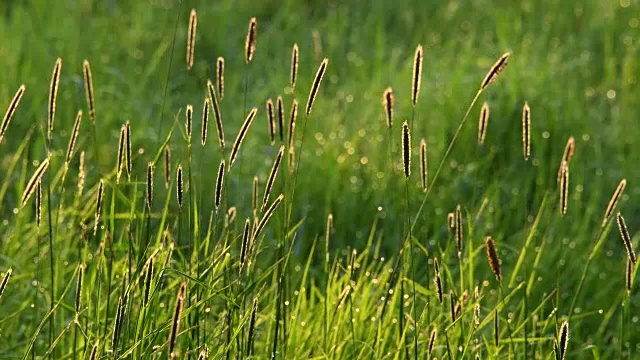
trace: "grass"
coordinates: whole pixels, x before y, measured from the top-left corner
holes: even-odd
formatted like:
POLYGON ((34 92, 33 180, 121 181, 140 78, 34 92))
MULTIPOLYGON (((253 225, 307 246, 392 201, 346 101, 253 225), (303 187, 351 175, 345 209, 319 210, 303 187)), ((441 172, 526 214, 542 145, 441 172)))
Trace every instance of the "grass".
POLYGON ((623 177, 628 183, 612 215, 624 215, 631 248, 638 247, 639 152, 635 150, 639 91, 638 1, 570 3, 565 1, 479 2, 425 4, 411 0, 327 3, 288 1, 254 3, 178 1, 111 2, 30 0, 2 2, 0 28, 0 110, 3 115, 22 83, 27 87, 0 144, 0 197, 2 203, 0 233, 0 331, 0 358, 87 358, 93 352, 102 358, 167 358, 172 348, 176 357, 251 358, 508 358, 635 358, 640 351, 637 282, 626 289, 627 250, 613 218, 601 224, 610 199, 623 177), (310 115, 298 111, 292 160, 286 132, 272 144, 265 103, 282 96, 286 118, 294 100, 305 105, 317 70, 325 56, 329 61, 310 115), (224 56, 224 97, 217 95, 228 147, 220 149, 211 111, 207 144, 188 138, 185 126, 187 104, 193 104, 193 131, 199 135, 208 79, 215 83, 217 57, 224 56), (571 159, 566 212, 563 216, 558 171, 568 137, 575 137, 575 153, 571 159), (402 122, 411 123, 413 172, 406 181, 402 163, 402 122), (487 71, 504 52, 511 52, 509 63, 495 83, 476 95, 487 71), (57 58, 63 59, 53 122, 48 119, 50 77, 57 58), (190 9, 197 9, 197 35, 192 69, 185 62, 190 9), (419 43, 424 49, 420 95, 412 104, 413 57, 419 43), (95 125, 85 100, 83 59, 90 60, 94 87, 95 125), (50 162, 38 188, 23 208, 20 202, 31 177, 46 158, 50 162), (428 151, 428 191, 423 193, 418 164, 418 139, 424 138, 428 151), (257 18, 256 49, 250 65, 244 60, 247 25, 252 16, 257 18), (530 157, 525 161, 522 148, 522 107, 530 105, 530 157), (230 145, 253 107, 259 110, 232 160, 230 145), (484 145, 477 145, 477 120, 485 100, 491 108, 484 145), (501 262, 501 281, 497 280, 487 259, 486 238, 490 235, 501 262), (79 110, 84 113, 70 167, 66 171, 68 145, 79 110), (393 87, 394 123, 389 131, 382 101, 385 88, 393 87), (289 87, 292 44, 299 45, 299 72, 295 88, 289 87), (283 156, 265 207, 260 202, 276 157, 283 156), (130 132, 130 153, 118 159, 120 128, 130 132), (438 302, 433 259, 437 257, 444 298, 438 302), (171 150, 170 182, 163 181, 166 148, 171 150), (117 183, 117 162, 126 159, 127 175, 117 183), (182 169, 181 206, 177 205, 177 169, 182 169), (104 184, 100 212, 96 212, 100 183, 104 184), (459 223, 450 228, 447 215, 455 213, 459 223), (222 184, 217 210, 215 196, 217 182, 222 184), (83 151, 85 178, 78 173, 83 151), (148 174, 152 174, 153 190, 147 190, 148 174), (259 192, 251 194, 255 175, 259 192), (229 161, 219 177, 221 160, 229 161))

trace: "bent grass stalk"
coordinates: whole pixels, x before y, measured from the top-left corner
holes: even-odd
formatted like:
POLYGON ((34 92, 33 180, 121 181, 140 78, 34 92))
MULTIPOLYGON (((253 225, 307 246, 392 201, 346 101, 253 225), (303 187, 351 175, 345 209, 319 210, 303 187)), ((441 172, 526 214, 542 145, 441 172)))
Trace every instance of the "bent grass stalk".
POLYGON ((606 237, 607 224, 609 224, 609 220, 613 212, 616 208, 619 200, 621 198, 627 183, 626 179, 623 178, 619 183, 612 196, 605 211, 603 222, 595 239, 594 245, 592 248, 583 268, 583 271, 572 299, 567 321, 570 322, 572 316, 577 302, 578 297, 580 294, 591 263, 598 253, 601 248, 606 237))

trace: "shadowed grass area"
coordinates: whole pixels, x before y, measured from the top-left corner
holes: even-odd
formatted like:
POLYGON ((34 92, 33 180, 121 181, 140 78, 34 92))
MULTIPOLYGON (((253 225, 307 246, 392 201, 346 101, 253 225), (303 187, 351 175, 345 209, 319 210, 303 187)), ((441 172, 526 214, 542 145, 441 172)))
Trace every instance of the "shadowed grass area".
POLYGON ((0 228, 0 275, 13 271, 0 300, 0 358, 87 358, 93 347, 104 357, 165 358, 175 349, 175 356, 197 358, 207 345, 211 357, 335 358, 480 357, 550 358, 562 321, 570 323, 566 358, 633 358, 640 350, 636 311, 640 298, 625 289, 626 251, 614 220, 601 227, 606 207, 621 179, 628 181, 616 207, 625 217, 632 247, 637 249, 639 153, 633 146, 639 132, 636 122, 640 103, 638 30, 640 23, 639 1, 570 3, 566 1, 474 2, 358 1, 207 2, 193 1, 13 1, 0 4, 0 112, 4 114, 21 83, 27 88, 0 144, 0 198, 3 204, 0 228), (227 148, 219 148, 213 111, 209 117, 207 144, 200 146, 203 102, 211 100, 206 81, 216 81, 216 58, 225 60, 224 97, 217 93, 227 148), (49 153, 50 165, 42 179, 42 225, 36 226, 35 196, 21 209, 24 188, 49 153), (131 130, 131 176, 116 181, 119 131, 128 119, 131 130), (568 137, 575 137, 575 155, 570 159, 567 214, 561 215, 558 172, 568 137), (266 102, 283 96, 285 137, 270 143, 266 102), (45 139, 51 73, 58 57, 62 64, 52 141, 45 139), (414 52, 419 44, 425 48, 420 93, 415 108, 410 101, 414 52), (412 173, 405 184, 400 133, 405 120, 411 124, 412 173), (90 61, 95 91, 96 125, 89 118, 82 64, 90 61), (511 53, 507 67, 472 103, 487 70, 506 52, 511 53), (198 17, 193 69, 186 70, 188 17, 193 7, 198 17), (322 59, 330 59, 310 116, 303 109, 322 59), (492 237, 501 260, 503 281, 497 282, 486 257, 485 237, 492 237), (246 117, 254 106, 258 111, 231 167, 228 155, 246 117), (531 157, 523 160, 522 111, 525 101, 531 108, 531 157), (84 112, 74 156, 65 178, 65 157, 77 111, 84 112), (267 205, 261 210, 264 188, 281 145, 286 147, 267 205), (257 17, 256 53, 247 65, 244 44, 250 17, 257 17), (428 192, 422 192, 418 157, 421 138, 427 143, 428 192), (390 86, 395 97, 393 127, 387 128, 382 94, 390 86), (483 146, 476 141, 481 107, 486 100, 491 110, 483 146), (299 75, 294 89, 289 83, 292 44, 299 44, 299 75), (448 217, 459 204, 462 251, 458 257, 455 229, 449 228, 448 217), (287 138, 293 99, 300 103, 292 148, 287 138), (434 257, 439 261, 444 300, 441 305, 434 282, 434 257), (184 125, 187 105, 193 105, 193 137, 188 142, 184 125), (94 230, 99 180, 105 184, 96 234, 94 230), (153 199, 148 210, 147 164, 153 165, 153 199), (177 167, 183 170, 183 206, 177 204, 177 167), (77 292, 78 265, 84 264, 84 286, 77 292), (431 330, 438 329, 433 354, 428 354, 431 330), (213 206, 216 186, 222 191, 220 208, 213 206), (170 169, 165 171, 165 148, 171 151, 170 169), (221 160, 227 161, 224 176, 217 174, 221 160), (80 152, 84 152, 84 177, 80 176, 80 152), (498 317, 498 344, 494 339, 495 313, 498 317), (252 193, 254 175, 258 178, 257 194, 252 193), (281 193, 284 200, 267 211, 281 193), (169 335, 181 318, 176 337, 169 335))

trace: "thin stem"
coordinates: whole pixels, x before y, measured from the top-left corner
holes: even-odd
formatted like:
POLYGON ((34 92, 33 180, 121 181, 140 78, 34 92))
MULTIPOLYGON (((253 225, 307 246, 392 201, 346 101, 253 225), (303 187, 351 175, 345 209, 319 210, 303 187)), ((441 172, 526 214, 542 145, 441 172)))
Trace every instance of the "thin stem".
POLYGON ((481 88, 476 94, 467 109, 465 114, 463 118, 459 124, 446 151, 442 158, 436 171, 433 178, 431 180, 431 186, 428 187, 427 191, 424 196, 423 200, 418 210, 414 221, 411 227, 412 231, 414 229, 422 212, 432 188, 433 189, 445 162, 452 149, 455 142, 461 130, 469 115, 471 110, 480 96, 483 90, 481 88))

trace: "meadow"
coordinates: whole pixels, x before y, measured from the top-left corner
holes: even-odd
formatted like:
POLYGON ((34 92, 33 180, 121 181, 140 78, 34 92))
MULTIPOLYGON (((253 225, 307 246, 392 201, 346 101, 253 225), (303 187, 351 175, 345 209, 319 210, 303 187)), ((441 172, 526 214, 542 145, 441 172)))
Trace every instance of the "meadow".
POLYGON ((640 151, 636 149, 640 103, 640 3, 636 0, 571 2, 562 0, 482 1, 220 1, 11 0, 0 3, 0 200, 0 359, 266 359, 498 359, 639 359, 640 325, 636 253, 639 242, 640 151))

